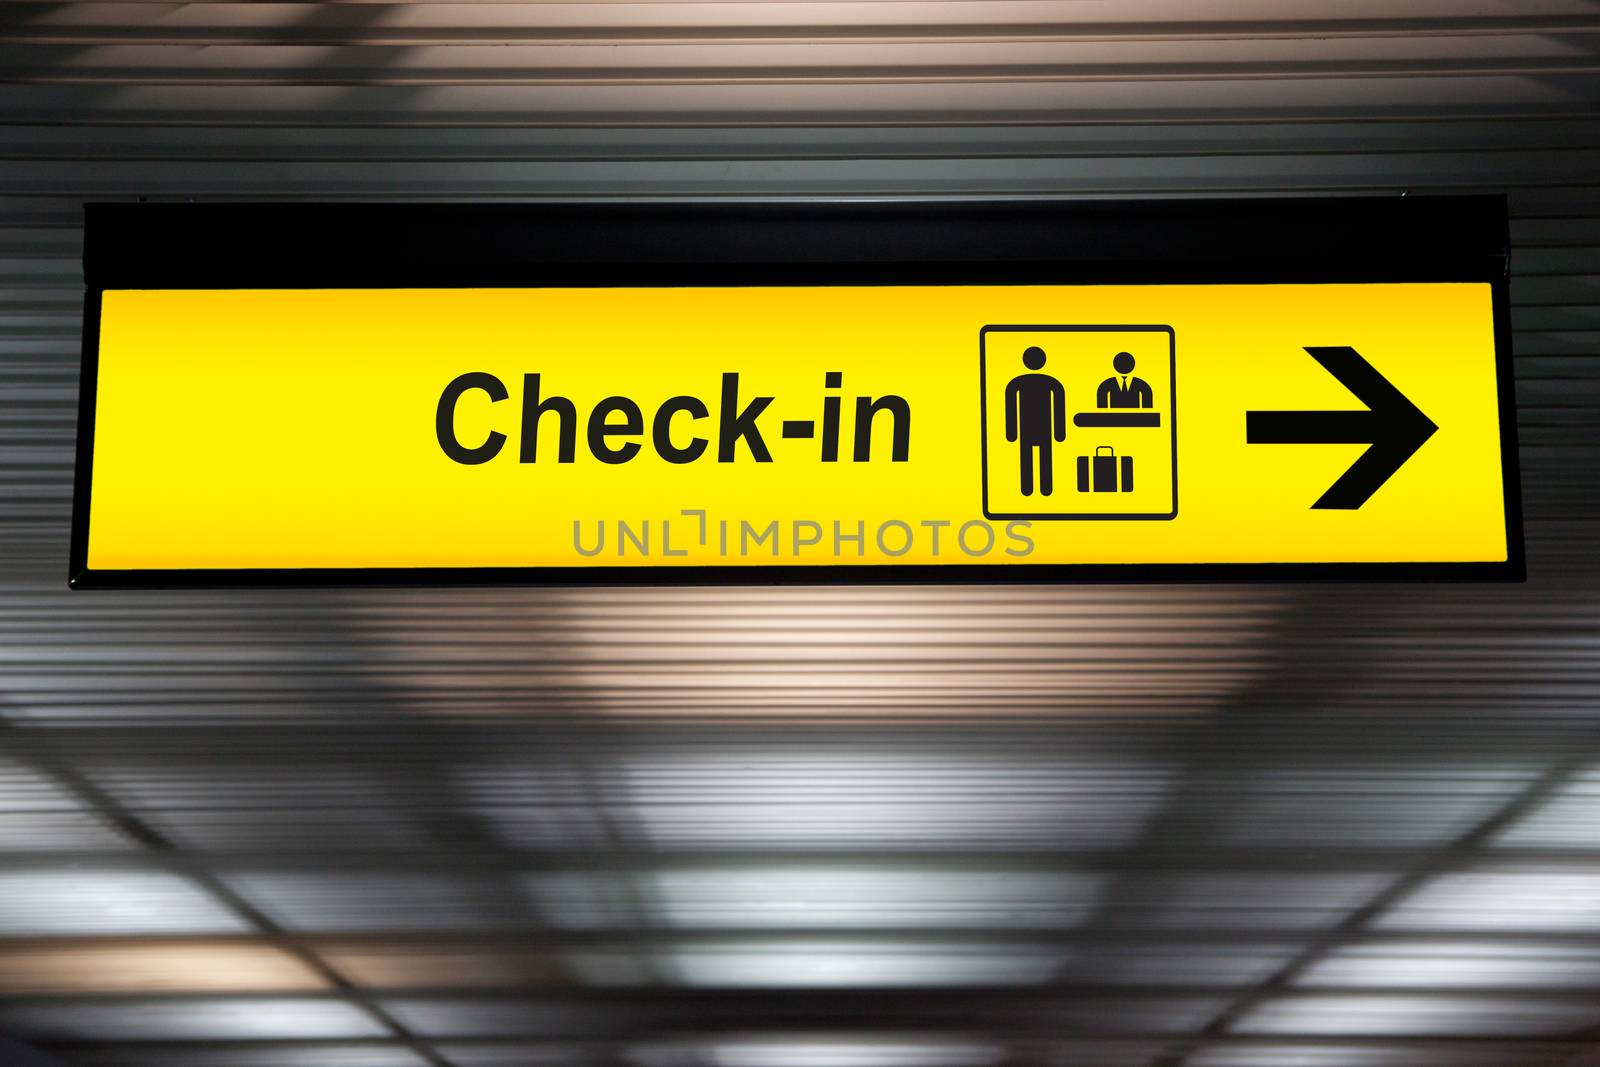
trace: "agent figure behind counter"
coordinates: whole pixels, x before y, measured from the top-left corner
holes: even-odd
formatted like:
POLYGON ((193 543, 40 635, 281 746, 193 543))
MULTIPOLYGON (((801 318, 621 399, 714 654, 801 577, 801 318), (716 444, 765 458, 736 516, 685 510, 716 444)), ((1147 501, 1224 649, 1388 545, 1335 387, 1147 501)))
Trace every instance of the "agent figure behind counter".
POLYGON ((1136 361, 1130 352, 1120 352, 1113 359, 1113 365, 1116 375, 1106 379, 1099 385, 1096 395, 1096 408, 1126 409, 1131 408, 1151 408, 1153 404, 1153 394, 1150 385, 1141 378, 1131 377, 1136 361))
MULTIPOLYGON (((1035 456, 1037 451, 1039 492, 1046 497, 1052 495, 1052 442, 1065 442, 1066 429, 1065 391, 1061 382, 1049 374, 1031 373, 1016 376, 1005 388, 1006 441, 1020 443, 1021 491, 1024 496, 1033 496, 1035 456)), ((1031 371, 1038 372, 1046 363, 1046 353, 1035 345, 1024 352, 1021 362, 1031 371)))

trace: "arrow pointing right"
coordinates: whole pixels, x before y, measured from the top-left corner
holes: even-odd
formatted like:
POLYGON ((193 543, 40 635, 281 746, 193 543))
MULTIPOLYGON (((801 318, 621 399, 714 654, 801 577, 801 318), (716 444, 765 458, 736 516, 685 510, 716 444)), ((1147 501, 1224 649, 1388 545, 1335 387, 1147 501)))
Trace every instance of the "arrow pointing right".
POLYGON ((1248 444, 1367 444, 1371 445, 1311 507, 1315 509, 1358 510, 1439 428, 1351 346, 1305 347, 1306 351, 1368 407, 1363 411, 1250 411, 1246 413, 1246 439, 1248 444))

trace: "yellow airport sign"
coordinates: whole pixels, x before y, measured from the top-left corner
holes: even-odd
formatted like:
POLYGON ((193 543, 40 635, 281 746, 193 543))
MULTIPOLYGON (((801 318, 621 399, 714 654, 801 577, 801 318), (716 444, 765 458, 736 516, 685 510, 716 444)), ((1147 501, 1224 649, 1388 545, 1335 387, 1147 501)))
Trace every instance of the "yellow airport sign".
POLYGON ((80 576, 248 574, 532 575, 542 580, 701 575, 933 577, 942 569, 1003 580, 1042 576, 1168 574, 1199 565, 1223 574, 1289 574, 1302 565, 1513 565, 1516 502, 1507 499, 1506 380, 1496 342, 1496 289, 1488 280, 1165 284, 769 284, 488 287, 106 288, 93 292, 79 504, 80 576))

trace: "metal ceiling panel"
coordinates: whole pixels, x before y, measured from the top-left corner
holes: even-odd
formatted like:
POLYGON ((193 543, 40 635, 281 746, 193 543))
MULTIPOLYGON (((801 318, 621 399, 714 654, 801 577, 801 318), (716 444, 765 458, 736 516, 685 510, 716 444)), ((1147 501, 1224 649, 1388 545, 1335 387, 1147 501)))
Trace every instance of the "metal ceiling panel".
POLYGON ((662 3, 13 3, 0 11, 0 1028, 73 1067, 1410 1067, 1580 1067, 1600 1061, 1600 507, 1600 154, 1600 6, 1589 0, 1431 0, 1303 5, 1022 1, 662 3), (81 308, 81 203, 86 199, 500 199, 1421 194, 1504 192, 1511 208, 1513 332, 1530 577, 1526 585, 1117 588, 271 591, 68 595, 64 584, 81 308))

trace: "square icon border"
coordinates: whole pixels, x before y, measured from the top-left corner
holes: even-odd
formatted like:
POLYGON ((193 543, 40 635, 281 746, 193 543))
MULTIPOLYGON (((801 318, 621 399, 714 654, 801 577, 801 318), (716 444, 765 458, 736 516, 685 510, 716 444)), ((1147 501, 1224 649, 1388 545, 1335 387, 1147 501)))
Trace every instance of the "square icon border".
POLYGON ((980 455, 982 486, 981 510, 986 519, 1056 521, 1170 521, 1178 516, 1178 474, 1176 372, 1176 331, 1169 325, 1145 324, 1101 324, 1047 325, 991 324, 979 328, 980 417, 980 455), (1001 512, 991 511, 989 506, 987 396, 987 336, 991 333, 1037 332, 1078 333, 1103 332, 1131 332, 1166 333, 1169 343, 1169 368, 1170 436, 1172 452, 1172 510, 1165 513, 1063 513, 1001 512))

